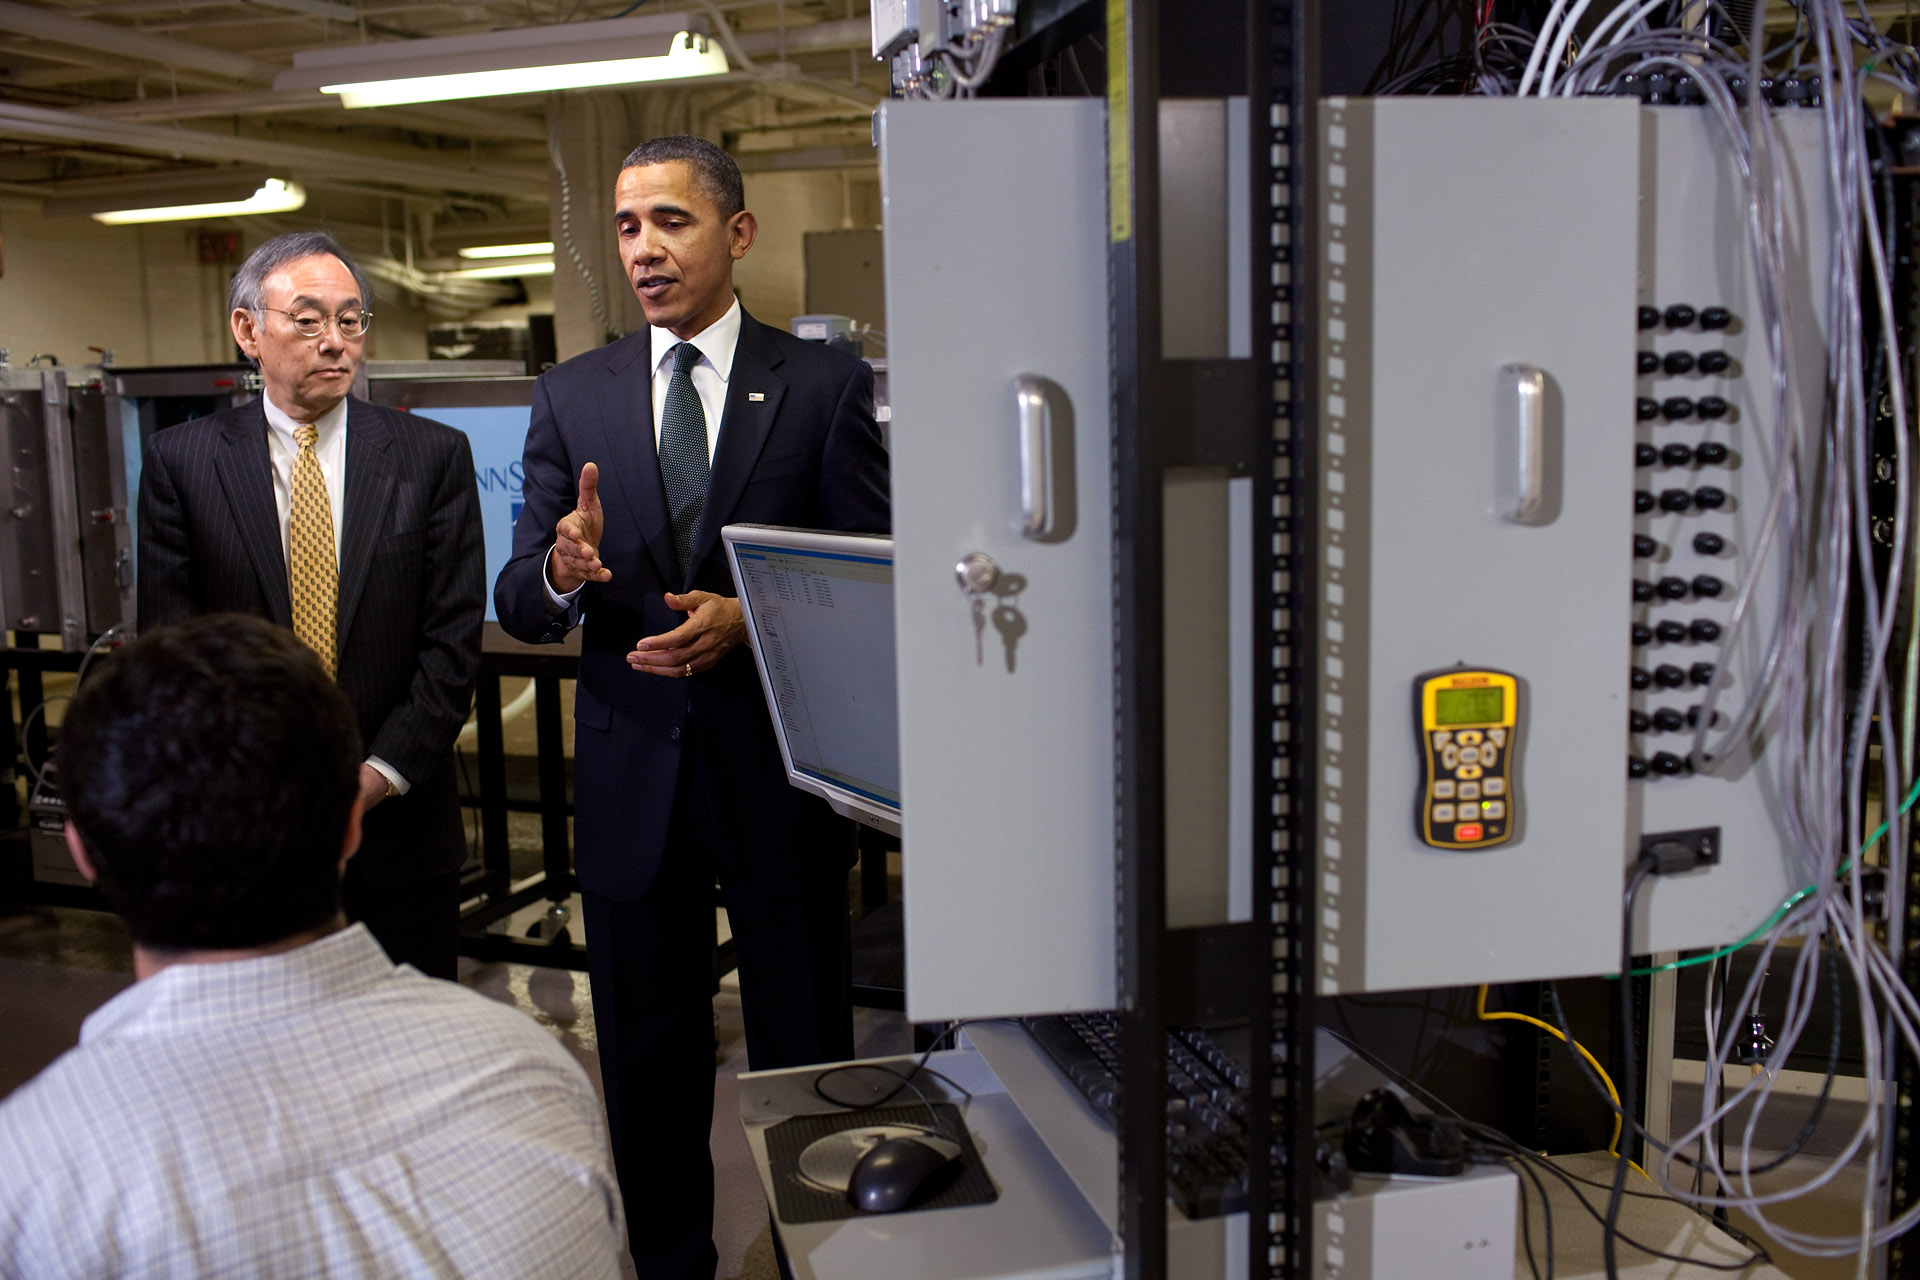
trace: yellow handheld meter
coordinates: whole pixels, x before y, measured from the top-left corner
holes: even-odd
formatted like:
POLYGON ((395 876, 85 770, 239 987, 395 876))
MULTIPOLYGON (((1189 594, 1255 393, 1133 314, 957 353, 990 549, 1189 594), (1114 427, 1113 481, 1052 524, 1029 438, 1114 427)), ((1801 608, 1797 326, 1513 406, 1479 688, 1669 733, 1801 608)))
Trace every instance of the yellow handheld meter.
POLYGON ((1512 674, 1483 668, 1459 667, 1424 674, 1414 681, 1415 719, 1421 742, 1422 771, 1416 802, 1416 831, 1423 842, 1435 848, 1473 850, 1505 843, 1515 828, 1519 802, 1516 786, 1518 681, 1512 674))

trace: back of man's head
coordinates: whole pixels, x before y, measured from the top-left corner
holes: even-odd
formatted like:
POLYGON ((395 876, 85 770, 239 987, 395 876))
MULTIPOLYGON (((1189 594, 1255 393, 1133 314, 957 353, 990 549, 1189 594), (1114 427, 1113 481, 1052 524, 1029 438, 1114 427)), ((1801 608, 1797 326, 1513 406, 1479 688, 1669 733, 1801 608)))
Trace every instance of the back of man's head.
POLYGON ((287 631, 256 618, 218 613, 155 629, 107 660, 77 693, 61 730, 58 763, 69 812, 109 903, 126 919, 135 943, 157 951, 263 947, 325 924, 339 912, 339 863, 357 789, 361 750, 353 709, 310 651, 287 631))

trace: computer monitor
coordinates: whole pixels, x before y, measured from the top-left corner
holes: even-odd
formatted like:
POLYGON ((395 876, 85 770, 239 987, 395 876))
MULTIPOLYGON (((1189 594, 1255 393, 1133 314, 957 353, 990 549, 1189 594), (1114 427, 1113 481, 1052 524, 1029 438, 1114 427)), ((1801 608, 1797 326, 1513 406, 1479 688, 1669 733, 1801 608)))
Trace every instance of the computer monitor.
POLYGON ((893 599, 893 546, 890 537, 844 534, 741 524, 725 526, 722 531, 752 649, 791 784, 826 799, 836 812, 897 836, 901 830, 900 776, 893 599))
POLYGON ((492 587, 511 554, 513 529, 522 505, 522 458, 531 416, 533 378, 520 376, 457 376, 457 369, 472 362, 446 362, 452 376, 425 376, 417 371, 425 362, 370 366, 368 396, 374 403, 416 413, 462 431, 470 442, 482 520, 487 585, 485 619, 497 622, 492 587))

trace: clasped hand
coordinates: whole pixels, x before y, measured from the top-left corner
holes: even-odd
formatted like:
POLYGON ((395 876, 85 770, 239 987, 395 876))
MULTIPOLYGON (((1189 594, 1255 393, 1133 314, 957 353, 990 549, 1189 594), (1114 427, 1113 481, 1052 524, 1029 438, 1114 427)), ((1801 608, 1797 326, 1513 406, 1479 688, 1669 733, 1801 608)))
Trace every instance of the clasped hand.
POLYGON ((683 678, 709 669, 746 636, 739 600, 704 591, 691 591, 684 594, 666 593, 664 598, 669 608, 687 613, 687 621, 668 633, 641 639, 626 660, 635 671, 666 677, 683 678))

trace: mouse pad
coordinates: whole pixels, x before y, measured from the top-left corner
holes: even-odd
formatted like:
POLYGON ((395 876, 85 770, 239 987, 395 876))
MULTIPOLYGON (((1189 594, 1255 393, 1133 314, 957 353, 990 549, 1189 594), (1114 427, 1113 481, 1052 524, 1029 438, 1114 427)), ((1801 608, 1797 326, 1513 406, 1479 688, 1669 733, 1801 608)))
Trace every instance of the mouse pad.
MULTIPOLYGON (((931 1120, 925 1106, 915 1104, 871 1110, 793 1117, 766 1130, 767 1149, 775 1188, 778 1219, 793 1224, 834 1221, 865 1215, 846 1198, 846 1181, 858 1159, 875 1143, 887 1137, 928 1134, 931 1120)), ((929 1178, 906 1212, 987 1204, 997 1200, 997 1193, 958 1110, 949 1103, 936 1103, 932 1108, 940 1127, 937 1134, 962 1146, 961 1157, 929 1178)))

